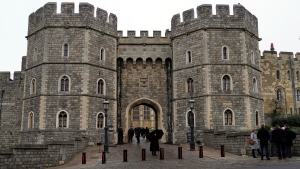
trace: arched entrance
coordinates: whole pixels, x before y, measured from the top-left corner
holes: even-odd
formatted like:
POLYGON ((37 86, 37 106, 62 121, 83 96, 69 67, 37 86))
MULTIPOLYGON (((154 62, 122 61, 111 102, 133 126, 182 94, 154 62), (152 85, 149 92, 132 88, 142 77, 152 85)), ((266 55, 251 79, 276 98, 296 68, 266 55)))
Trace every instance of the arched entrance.
MULTIPOLYGON (((158 129, 163 130, 164 134, 161 140, 162 142, 166 142, 166 131, 162 123, 163 119, 162 112, 162 108, 159 103, 151 99, 145 98, 141 98, 136 100, 135 100, 129 104, 126 108, 126 116, 125 114, 126 121, 125 134, 125 138, 128 138, 128 134, 127 132, 130 127, 130 126, 134 124, 132 118, 133 120, 132 113, 133 109, 138 106, 143 105, 152 109, 154 113, 154 124, 153 129, 158 129)), ((137 127, 145 127, 143 126, 134 126, 137 127)))

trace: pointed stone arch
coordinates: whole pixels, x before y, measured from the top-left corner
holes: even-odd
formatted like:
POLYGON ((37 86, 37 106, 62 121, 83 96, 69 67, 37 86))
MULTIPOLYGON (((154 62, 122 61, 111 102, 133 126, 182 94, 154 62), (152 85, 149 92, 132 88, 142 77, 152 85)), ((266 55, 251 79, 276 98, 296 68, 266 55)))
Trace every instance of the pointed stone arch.
POLYGON ((161 140, 162 142, 166 142, 166 136, 167 132, 162 122, 163 122, 163 113, 162 108, 160 104, 154 100, 147 98, 140 98, 131 102, 126 108, 126 112, 125 116, 126 122, 125 131, 126 138, 127 136, 127 132, 130 127, 131 123, 130 117, 130 113, 133 108, 140 105, 145 105, 153 109, 155 113, 155 129, 159 129, 163 130, 164 134, 161 140))

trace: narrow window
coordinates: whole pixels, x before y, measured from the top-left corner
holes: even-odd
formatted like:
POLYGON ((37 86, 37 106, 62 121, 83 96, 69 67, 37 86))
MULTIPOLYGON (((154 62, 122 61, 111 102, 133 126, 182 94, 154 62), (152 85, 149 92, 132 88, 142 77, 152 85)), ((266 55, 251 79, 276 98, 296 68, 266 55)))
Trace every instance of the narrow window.
POLYGON ((59 113, 59 127, 62 128, 66 128, 67 126, 67 116, 66 112, 63 111, 59 113))
POLYGON ((254 64, 255 62, 254 52, 252 50, 251 52, 251 63, 254 64))
POLYGON ((230 110, 226 110, 224 114, 224 119, 225 117, 224 121, 225 119, 225 125, 232 125, 232 112, 230 110))
POLYGON ((288 69, 287 74, 287 79, 290 80, 290 71, 288 69))
POLYGON ((103 61, 105 56, 105 52, 104 48, 101 48, 100 53, 100 61, 103 61))
POLYGON ((294 109, 290 108, 290 114, 293 114, 293 110, 294 109))
POLYGON ((28 121, 28 128, 33 128, 33 119, 34 121, 33 117, 33 113, 32 112, 29 114, 28 121))
POLYGON ((276 92, 276 97, 277 101, 281 101, 281 92, 279 88, 276 92))
POLYGON ((226 76, 223 76, 222 80, 223 86, 223 90, 230 90, 230 77, 228 75, 224 75, 226 76))
POLYGON ((104 82, 101 78, 98 82, 98 94, 104 94, 104 82))
POLYGON ((299 80, 299 71, 296 71, 296 80, 299 80))
POLYGON ((188 92, 193 93, 194 92, 194 88, 193 79, 191 78, 190 77, 187 81, 188 88, 188 92))
POLYGON ((69 78, 67 76, 63 76, 61 79, 61 91, 69 91, 69 78))
POLYGON ((223 47, 222 51, 223 55, 223 59, 226 60, 228 57, 227 51, 227 47, 223 47))
POLYGON ((146 106, 144 106, 144 120, 150 120, 150 107, 146 106))
POLYGON ((63 47, 63 56, 67 57, 68 56, 69 48, 68 44, 66 42, 63 47))
POLYGON ((297 101, 300 101, 300 90, 297 90, 296 94, 297 98, 297 101))
POLYGON ((191 51, 187 51, 187 63, 192 63, 192 52, 191 51))
POLYGON ((139 106, 137 106, 133 108, 133 120, 139 120, 139 106))
POLYGON ((37 61, 37 48, 34 48, 33 57, 33 61, 37 61))
POLYGON ((256 93, 257 91, 257 83, 255 78, 253 78, 253 92, 256 93))
POLYGON ((257 111, 256 113, 256 117, 255 115, 256 120, 255 118, 256 126, 259 126, 259 116, 257 115, 259 115, 257 111))
POLYGON ((103 128, 104 126, 104 118, 103 113, 99 113, 97 117, 97 128, 103 128))
POLYGON ((279 80, 280 78, 280 71, 278 69, 276 72, 276 79, 279 80))
POLYGON ((35 94, 36 92, 36 80, 34 79, 32 79, 31 84, 31 94, 35 94))

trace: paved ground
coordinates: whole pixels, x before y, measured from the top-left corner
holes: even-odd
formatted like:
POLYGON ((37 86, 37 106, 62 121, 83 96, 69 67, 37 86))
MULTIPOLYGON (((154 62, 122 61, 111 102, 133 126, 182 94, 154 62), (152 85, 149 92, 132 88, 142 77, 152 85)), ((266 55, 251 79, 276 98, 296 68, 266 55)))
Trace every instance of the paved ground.
POLYGON ((55 167, 51 167, 51 169, 59 169, 63 168, 68 169, 78 169, 82 168, 95 169, 93 168, 128 169, 140 168, 147 169, 152 169, 156 167, 168 169, 180 167, 183 168, 197 168, 212 169, 237 168, 235 169, 247 168, 251 169, 258 168, 272 168, 272 166, 277 166, 277 169, 282 168, 279 166, 285 166, 286 169, 290 165, 289 169, 300 168, 300 157, 294 157, 283 160, 279 160, 275 157, 271 157, 271 161, 264 160, 260 160, 260 158, 254 158, 247 156, 238 156, 225 152, 225 157, 221 157, 220 151, 203 146, 203 151, 204 157, 199 159, 199 151, 189 151, 189 144, 184 144, 180 145, 160 144, 160 148, 164 148, 164 159, 160 160, 159 152, 156 156, 152 156, 151 152, 149 151, 150 143, 142 139, 140 144, 134 142, 129 144, 117 145, 109 148, 109 154, 106 154, 106 163, 102 165, 102 156, 103 146, 100 147, 100 153, 99 151, 99 147, 95 146, 90 146, 82 152, 86 152, 86 164, 82 164, 81 158, 83 157, 81 153, 77 155, 69 162, 61 166, 55 167), (182 147, 182 159, 178 159, 178 146, 182 147), (123 150, 127 150, 127 162, 123 162, 123 150), (146 149, 146 160, 142 161, 142 149, 146 149))

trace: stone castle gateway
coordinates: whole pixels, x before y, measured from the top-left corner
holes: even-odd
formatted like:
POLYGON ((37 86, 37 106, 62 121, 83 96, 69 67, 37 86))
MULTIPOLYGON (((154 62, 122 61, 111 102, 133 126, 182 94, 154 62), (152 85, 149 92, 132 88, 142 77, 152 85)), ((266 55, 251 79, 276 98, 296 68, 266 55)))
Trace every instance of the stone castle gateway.
POLYGON ((187 115, 189 111, 188 102, 191 98, 195 100, 194 116, 195 132, 195 140, 203 140, 203 130, 223 130, 246 131, 256 127, 264 121, 264 113, 261 80, 258 26, 257 18, 239 4, 233 6, 233 15, 229 15, 229 5, 216 5, 216 15, 212 15, 212 5, 201 5, 197 7, 196 12, 192 9, 183 12, 181 23, 180 14, 175 14, 171 20, 171 30, 166 30, 164 37, 160 31, 154 31, 152 37, 148 36, 148 31, 141 31, 139 37, 135 36, 135 31, 127 31, 127 37, 123 36, 123 32, 117 30, 117 16, 99 8, 95 9, 93 5, 86 3, 79 3, 79 13, 74 13, 74 3, 61 3, 61 13, 57 13, 57 3, 48 3, 29 16, 27 56, 22 57, 22 68, 20 72, 15 72, 13 81, 11 81, 9 72, 0 73, 1 79, 1 90, 5 90, 1 118, 1 129, 4 136, 0 138, 2 148, 8 147, 18 144, 44 144, 56 140, 66 141, 75 139, 83 136, 91 142, 102 142, 104 138, 104 112, 102 104, 105 99, 110 101, 108 123, 114 126, 115 132, 109 134, 109 140, 112 144, 117 142, 117 128, 122 127, 126 132, 130 126, 156 128, 164 130, 163 142, 178 143, 186 142, 186 136, 190 131, 188 124, 187 115))

